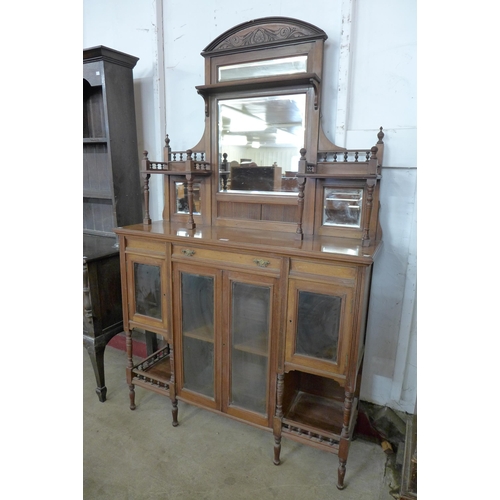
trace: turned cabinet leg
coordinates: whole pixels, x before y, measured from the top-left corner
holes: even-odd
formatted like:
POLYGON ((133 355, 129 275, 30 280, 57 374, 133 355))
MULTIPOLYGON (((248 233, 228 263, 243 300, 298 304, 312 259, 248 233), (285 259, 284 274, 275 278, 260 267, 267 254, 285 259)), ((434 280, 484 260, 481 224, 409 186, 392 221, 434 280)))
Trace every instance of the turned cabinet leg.
POLYGON ((351 416, 353 397, 353 393, 346 391, 345 394, 344 406, 343 423, 340 439, 339 448, 339 458, 338 477, 337 488, 341 490, 345 488, 344 481, 346 470, 346 464, 350 445, 349 432, 349 425, 351 416))
POLYGON ((127 378, 127 382, 129 385, 129 389, 130 409, 134 411, 136 407, 135 402, 135 390, 134 385, 132 382, 133 356, 132 349, 132 335, 130 329, 125 329, 126 341, 127 365, 126 372, 127 378))
POLYGON ((170 396, 172 404, 172 424, 174 427, 178 427, 178 402, 176 397, 175 386, 175 374, 174 349, 169 345, 170 364, 170 368, 171 372, 169 388, 170 396))
POLYGON ((280 461, 281 443, 281 435, 275 435, 274 438, 274 456, 273 463, 276 465, 280 465, 280 461))
POLYGON ((346 469, 346 459, 343 459, 339 458, 338 475, 338 480, 337 485, 336 485, 339 490, 341 490, 345 488, 344 481, 346 469))
POLYGON ((129 387, 130 410, 134 410, 136 409, 135 400, 135 389, 134 384, 130 384, 129 387))
POLYGON ((179 426, 178 425, 178 403, 177 399, 173 399, 172 402, 172 425, 175 427, 179 426))
POLYGON ((282 435, 283 401, 284 379, 284 374, 278 374, 277 377, 276 409, 276 415, 273 420, 274 449, 274 457, 273 462, 276 466, 280 464, 281 442, 282 435))

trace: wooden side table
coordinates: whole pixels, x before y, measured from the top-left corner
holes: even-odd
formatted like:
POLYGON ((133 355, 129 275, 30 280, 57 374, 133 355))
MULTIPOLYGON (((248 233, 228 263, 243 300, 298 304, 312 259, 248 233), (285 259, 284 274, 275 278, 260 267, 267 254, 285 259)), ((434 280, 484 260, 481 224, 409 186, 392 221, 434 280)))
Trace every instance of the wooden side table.
POLYGON ((104 351, 107 344, 112 337, 123 330, 119 252, 116 242, 116 238, 83 234, 83 342, 89 354, 95 374, 97 384, 96 392, 101 402, 105 402, 107 389, 105 385, 104 366, 104 351))

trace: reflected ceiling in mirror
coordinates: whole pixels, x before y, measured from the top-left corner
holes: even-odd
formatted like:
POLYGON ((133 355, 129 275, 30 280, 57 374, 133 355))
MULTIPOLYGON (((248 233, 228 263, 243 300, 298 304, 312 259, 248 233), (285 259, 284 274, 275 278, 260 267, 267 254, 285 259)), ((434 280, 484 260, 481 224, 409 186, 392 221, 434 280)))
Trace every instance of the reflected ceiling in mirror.
POLYGON ((248 98, 226 99, 218 100, 218 126, 219 152, 222 161, 223 153, 227 154, 227 163, 221 162, 219 190, 225 192, 230 191, 273 192, 294 193, 298 192, 297 174, 300 151, 304 144, 306 93, 283 95, 248 98))

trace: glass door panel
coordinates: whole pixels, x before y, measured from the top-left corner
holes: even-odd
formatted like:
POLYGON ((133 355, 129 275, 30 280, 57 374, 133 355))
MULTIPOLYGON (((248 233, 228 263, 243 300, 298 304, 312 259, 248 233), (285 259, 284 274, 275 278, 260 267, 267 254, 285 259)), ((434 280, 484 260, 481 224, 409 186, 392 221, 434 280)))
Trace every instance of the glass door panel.
POLYGON ((167 308, 165 282, 166 270, 165 260, 158 258, 154 258, 138 255, 129 254, 126 256, 127 276, 128 314, 129 318, 136 326, 140 326, 146 328, 152 328, 156 331, 166 333, 167 327, 167 308))
POLYGON ((183 374, 183 387, 214 399, 214 277, 181 272, 181 279, 182 338, 183 374))
POLYGON ((299 291, 296 349, 295 353, 329 361, 337 362, 338 354, 339 329, 341 308, 341 298, 336 296, 319 294, 307 291, 299 291))
POLYGON ((318 282, 292 278, 289 282, 287 331, 285 345, 285 362, 308 369, 332 374, 345 374, 346 366, 346 357, 349 351, 352 325, 352 309, 354 297, 354 287, 323 282, 318 282))
POLYGON ((231 370, 230 405, 236 406, 262 414, 266 414, 269 346, 271 290, 271 286, 262 286, 234 281, 231 285, 231 296, 232 300, 230 337, 231 341, 231 370))
POLYGON ((162 319, 161 302, 161 274, 159 266, 135 262, 133 266, 134 272, 134 285, 135 307, 135 313, 157 319, 162 319))

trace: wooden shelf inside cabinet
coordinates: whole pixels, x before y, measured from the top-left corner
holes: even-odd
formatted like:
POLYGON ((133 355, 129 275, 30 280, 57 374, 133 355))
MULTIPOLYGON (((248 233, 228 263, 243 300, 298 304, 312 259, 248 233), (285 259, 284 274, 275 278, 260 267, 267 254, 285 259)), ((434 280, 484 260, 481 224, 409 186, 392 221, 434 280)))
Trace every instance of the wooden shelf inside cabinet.
POLYGON ((268 351, 267 338, 264 336, 260 337, 257 337, 250 340, 249 341, 239 342, 234 345, 234 349, 237 350, 253 354, 260 356, 268 357, 268 351))
POLYGON ((208 334, 205 328, 201 327, 200 328, 193 330, 183 332, 183 336, 187 337, 206 342, 214 343, 214 341, 213 336, 210 336, 209 332, 208 334))
POLYGON ((169 347, 167 346, 149 356, 139 363, 135 365, 132 369, 133 376, 132 383, 169 396, 169 388, 171 376, 171 369, 169 347))
POLYGON ((321 434, 322 436, 338 440, 342 429, 343 413, 343 402, 332 398, 328 398, 315 395, 302 391, 297 391, 290 407, 284 416, 283 422, 285 426, 285 430, 298 429, 302 429, 304 434, 313 433, 321 434))
POLYGON ((86 137, 84 138, 83 139, 83 144, 106 143, 108 142, 108 139, 104 137, 86 137))
POLYGON ((83 198, 90 198, 107 200, 111 200, 113 199, 113 195, 108 192, 94 191, 83 190, 83 198))

